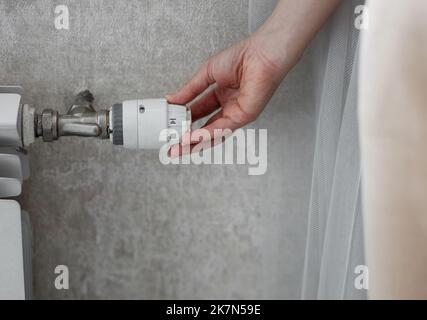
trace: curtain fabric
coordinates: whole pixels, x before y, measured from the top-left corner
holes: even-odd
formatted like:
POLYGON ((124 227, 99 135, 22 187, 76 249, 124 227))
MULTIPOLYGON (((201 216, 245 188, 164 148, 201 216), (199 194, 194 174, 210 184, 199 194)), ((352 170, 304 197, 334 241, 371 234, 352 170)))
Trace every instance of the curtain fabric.
MULTIPOLYGON (((357 96, 359 31, 355 26, 355 8, 365 2, 361 0, 344 0, 340 6, 317 37, 314 44, 315 78, 316 130, 311 189, 304 271, 302 283, 302 299, 366 299, 366 291, 357 289, 354 284, 357 275, 355 271, 356 266, 364 264, 364 258, 360 187, 360 168, 357 115, 357 96)), ((251 32, 257 28, 273 10, 277 2, 276 0, 249 0, 249 27, 251 32)))
POLYGON ((427 2, 422 0, 405 0, 379 1, 369 0, 369 30, 363 34, 361 44, 360 93, 359 115, 363 173, 364 221, 366 248, 366 256, 369 267, 370 284, 369 295, 371 299, 427 299, 427 164, 427 110, 426 106, 427 96, 426 86, 427 80, 427 2))

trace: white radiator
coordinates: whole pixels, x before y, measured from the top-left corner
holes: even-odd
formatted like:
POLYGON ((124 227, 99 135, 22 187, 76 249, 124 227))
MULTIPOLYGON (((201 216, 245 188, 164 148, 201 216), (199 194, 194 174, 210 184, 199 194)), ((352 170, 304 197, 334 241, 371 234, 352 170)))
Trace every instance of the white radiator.
POLYGON ((14 93, 4 95, 0 89, 0 95, 6 99, 0 99, 0 299, 28 299, 32 297, 31 256, 31 230, 29 217, 27 213, 21 210, 19 203, 13 199, 21 194, 23 180, 28 178, 29 173, 27 156, 21 152, 12 144, 19 139, 20 126, 19 115, 20 102, 21 96, 14 93))

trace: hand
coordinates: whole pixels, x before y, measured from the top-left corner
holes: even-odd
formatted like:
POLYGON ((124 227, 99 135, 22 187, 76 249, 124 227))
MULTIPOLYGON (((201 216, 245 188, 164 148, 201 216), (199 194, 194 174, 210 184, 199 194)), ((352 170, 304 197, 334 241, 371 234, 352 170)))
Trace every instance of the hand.
MULTIPOLYGON (((273 13, 264 25, 251 36, 245 40, 228 48, 208 59, 190 81, 182 88, 175 93, 166 97, 170 103, 185 104, 192 102, 191 109, 193 122, 217 111, 209 120, 203 128, 184 135, 182 139, 182 145, 187 145, 199 142, 199 137, 209 135, 214 142, 219 130, 235 130, 255 120, 263 110, 287 72, 296 64, 311 40, 327 18, 339 4, 340 0, 326 0, 322 1, 314 0, 281 0, 273 13), (201 98, 194 101, 202 93, 201 98)), ((183 149, 180 145, 172 146, 170 153, 172 157, 180 155, 183 149)), ((192 148, 183 148, 187 150, 192 148)))
MULTIPOLYGON (((214 140, 215 129, 227 129, 234 130, 254 121, 263 110, 284 76, 283 70, 276 60, 266 54, 257 44, 256 38, 250 38, 230 47, 210 58, 204 63, 196 74, 185 86, 175 93, 166 97, 170 103, 181 104, 188 104, 201 94, 205 93, 201 98, 191 105, 192 119, 196 121, 220 109, 207 123, 202 129, 206 130, 214 140), (209 89, 211 85, 215 86, 209 89)), ((182 140, 184 144, 199 143, 199 135, 197 131, 185 135, 182 140)), ((171 148, 171 156, 177 156, 180 152, 179 145, 171 148)))

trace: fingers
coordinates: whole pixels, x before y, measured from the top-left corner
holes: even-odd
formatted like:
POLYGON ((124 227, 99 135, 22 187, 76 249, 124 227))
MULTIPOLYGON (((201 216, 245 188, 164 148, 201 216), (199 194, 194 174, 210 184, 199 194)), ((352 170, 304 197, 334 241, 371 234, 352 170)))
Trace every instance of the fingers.
POLYGON ((224 109, 212 116, 208 121, 204 127, 184 134, 181 140, 181 143, 171 147, 170 151, 170 155, 172 158, 191 153, 200 149, 200 145, 203 149, 207 149, 220 143, 234 131, 249 122, 245 120, 245 115, 242 115, 241 108, 238 102, 236 101, 224 107, 230 111, 225 114, 224 109), (199 148, 193 149, 197 144, 199 148), (233 117, 228 114, 232 113, 233 117))
POLYGON ((203 139, 200 143, 190 145, 186 145, 178 144, 172 146, 169 151, 169 155, 171 158, 175 158, 181 156, 190 154, 194 152, 200 152, 202 149, 205 150, 212 148, 222 143, 224 139, 215 139, 211 140, 207 139, 203 139))
POLYGON ((220 107, 220 103, 218 100, 215 90, 213 90, 207 94, 198 101, 191 105, 192 121, 196 121, 207 116, 212 113, 220 107))
POLYGON ((204 126, 207 126, 211 124, 217 120, 223 117, 223 112, 221 111, 215 114, 206 122, 204 126))
POLYGON ((240 127, 240 124, 236 123, 231 119, 223 116, 222 111, 212 117, 205 126, 199 129, 193 130, 195 131, 185 133, 182 138, 182 145, 188 145, 198 143, 202 140, 215 140, 219 138, 224 135, 224 131, 226 133, 231 132, 240 127))
POLYGON ((186 85, 176 92, 170 95, 165 96, 170 103, 181 104, 186 104, 190 102, 207 89, 211 84, 215 83, 212 73, 212 66, 213 60, 211 58, 202 65, 198 71, 193 77, 186 85))
POLYGON ((187 143, 183 142, 172 146, 169 151, 169 157, 173 158, 188 154, 195 152, 199 152, 202 150, 206 150, 214 147, 220 144, 227 138, 232 135, 232 130, 228 129, 220 130, 222 129, 213 129, 214 134, 213 132, 205 127, 194 131, 191 134, 192 143, 189 143, 190 139, 190 135, 188 136, 187 143))
POLYGON ((202 146, 202 149, 207 149, 223 142, 224 138, 228 137, 236 128, 241 127, 229 118, 224 118, 222 112, 219 112, 210 119, 204 127, 184 134, 181 140, 182 142, 179 144, 174 145, 170 148, 169 153, 170 157, 173 158, 192 153, 195 146, 199 146, 198 151, 202 146))
MULTIPOLYGON (((209 134, 211 138, 212 139, 216 139, 224 135, 224 132, 231 132, 239 128, 241 126, 229 118, 221 117, 219 117, 218 115, 218 119, 214 120, 199 130, 203 130, 209 134)), ((198 134, 197 130, 195 130, 192 135, 192 141, 197 142, 199 141, 199 138, 200 134, 198 134)), ((216 117, 217 115, 213 116, 216 117)))

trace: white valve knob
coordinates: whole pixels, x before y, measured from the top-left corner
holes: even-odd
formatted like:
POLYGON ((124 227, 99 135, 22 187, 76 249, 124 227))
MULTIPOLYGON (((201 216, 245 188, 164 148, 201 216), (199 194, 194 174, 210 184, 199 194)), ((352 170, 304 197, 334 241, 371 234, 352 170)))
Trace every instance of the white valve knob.
POLYGON ((191 124, 191 113, 186 106, 169 104, 166 99, 143 99, 139 100, 129 100, 119 104, 115 104, 110 111, 110 129, 111 131, 110 138, 114 145, 122 145, 127 148, 136 149, 158 149, 167 142, 173 144, 179 142, 184 132, 190 130, 191 124))

